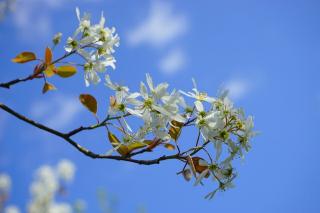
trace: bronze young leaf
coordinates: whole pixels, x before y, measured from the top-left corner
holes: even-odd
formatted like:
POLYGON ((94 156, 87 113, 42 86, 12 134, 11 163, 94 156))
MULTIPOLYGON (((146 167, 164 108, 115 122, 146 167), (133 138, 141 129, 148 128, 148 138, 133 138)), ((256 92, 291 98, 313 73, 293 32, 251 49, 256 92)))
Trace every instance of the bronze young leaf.
POLYGON ((97 112, 97 102, 96 100, 92 95, 88 94, 81 94, 79 97, 80 102, 91 112, 94 114, 98 113, 97 112))
POLYGON ((19 63, 25 63, 31 61, 36 60, 36 55, 32 52, 23 52, 19 54, 14 58, 13 57, 12 62, 19 63))

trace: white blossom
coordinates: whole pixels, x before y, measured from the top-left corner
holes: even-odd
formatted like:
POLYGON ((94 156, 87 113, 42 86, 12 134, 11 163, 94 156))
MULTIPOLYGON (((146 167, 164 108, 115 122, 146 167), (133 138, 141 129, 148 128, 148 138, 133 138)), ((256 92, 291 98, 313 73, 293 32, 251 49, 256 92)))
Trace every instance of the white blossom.
POLYGON ((49 208, 48 213, 72 213, 72 208, 70 204, 66 203, 55 203, 51 204, 49 208))
POLYGON ((192 79, 193 84, 194 88, 193 87, 192 92, 187 92, 187 93, 183 91, 180 90, 181 93, 187 96, 195 99, 199 101, 205 101, 211 103, 213 103, 215 100, 215 98, 208 96, 207 93, 198 91, 197 86, 197 85, 194 79, 192 79))
POLYGON ((20 213, 20 211, 18 207, 11 205, 9 206, 7 206, 4 211, 4 213, 20 213))
POLYGON ((6 193, 8 193, 10 191, 11 185, 11 180, 9 175, 3 173, 1 174, 0 175, 0 192, 2 191, 6 193))
POLYGON ((55 34, 52 40, 54 44, 55 45, 59 44, 61 40, 62 34, 60 31, 59 33, 55 34))
POLYGON ((64 159, 60 161, 57 166, 57 171, 58 175, 62 180, 67 181, 72 181, 74 177, 75 170, 75 166, 74 165, 71 161, 64 159))
POLYGON ((85 74, 84 77, 86 86, 88 86, 92 83, 97 84, 101 81, 98 73, 105 72, 106 68, 110 67, 115 70, 115 66, 116 60, 112 54, 115 52, 114 47, 118 47, 120 39, 116 32, 114 27, 111 28, 105 27, 105 19, 102 12, 100 22, 97 24, 92 24, 90 18, 91 18, 90 14, 86 13, 81 17, 79 8, 76 8, 76 13, 79 25, 72 37, 68 37, 65 47, 66 53, 75 52, 81 56, 85 60, 84 67, 85 74))
POLYGON ((66 203, 60 203, 56 202, 55 198, 62 186, 60 181, 71 182, 74 176, 75 167, 71 161, 65 159, 61 160, 55 168, 48 165, 44 165, 39 168, 36 172, 34 180, 31 185, 30 190, 32 197, 28 205, 28 213, 41 213, 45 212, 50 213, 71 213, 72 209, 70 205, 66 203))

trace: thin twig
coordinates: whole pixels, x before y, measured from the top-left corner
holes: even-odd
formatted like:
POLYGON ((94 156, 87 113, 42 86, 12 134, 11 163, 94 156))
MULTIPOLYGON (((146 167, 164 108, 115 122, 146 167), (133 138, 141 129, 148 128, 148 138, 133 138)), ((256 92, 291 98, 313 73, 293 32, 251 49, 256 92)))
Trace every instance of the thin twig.
MULTIPOLYGON (((164 155, 158 158, 153 159, 149 160, 145 160, 133 159, 129 157, 124 156, 104 155, 95 153, 83 147, 79 144, 73 140, 66 134, 53 129, 42 124, 34 121, 18 113, 9 107, 2 103, 0 103, 0 108, 19 119, 36 127, 61 138, 68 142, 68 143, 74 147, 83 154, 91 158, 95 159, 99 158, 100 159, 111 159, 121 161, 125 161, 139 164, 148 165, 158 164, 162 161, 175 159, 185 161, 185 157, 181 155, 176 154, 172 155, 164 155)), ((108 118, 111 119, 118 119, 115 117, 111 117, 113 118, 108 118)))

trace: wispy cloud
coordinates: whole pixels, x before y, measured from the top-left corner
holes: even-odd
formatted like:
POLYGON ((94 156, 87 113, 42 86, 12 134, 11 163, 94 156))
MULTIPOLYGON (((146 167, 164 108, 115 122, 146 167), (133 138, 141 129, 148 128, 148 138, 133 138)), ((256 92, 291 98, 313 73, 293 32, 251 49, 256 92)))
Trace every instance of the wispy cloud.
POLYGON ((52 11, 59 9, 63 4, 68 3, 68 1, 60 0, 27 0, 29 1, 21 0, 17 0, 14 10, 13 15, 13 20, 14 24, 18 31, 18 38, 26 42, 31 42, 36 40, 40 38, 46 38, 52 34, 53 34, 52 29, 52 11))
POLYGON ((252 84, 248 80, 240 78, 233 78, 225 83, 223 87, 225 89, 229 91, 229 96, 233 99, 240 99, 242 98, 249 93, 252 88, 252 84))
POLYGON ((153 1, 148 15, 144 21, 138 25, 128 33, 128 40, 129 44, 134 45, 138 45, 144 43, 157 47, 161 47, 169 43, 185 33, 188 28, 188 22, 186 16, 178 13, 174 10, 172 5, 168 2, 158 1, 153 1))
POLYGON ((167 55, 166 55, 160 60, 159 67, 161 71, 167 74, 172 74, 177 72, 184 68, 186 63, 185 55, 183 51, 181 49, 177 48, 175 49, 171 49, 173 50, 169 51, 167 55))
POLYGON ((32 104, 30 111, 31 116, 42 121, 47 125, 51 127, 60 129, 68 126, 76 117, 82 109, 81 105, 78 103, 77 99, 67 96, 58 95, 46 101, 37 101, 32 104))

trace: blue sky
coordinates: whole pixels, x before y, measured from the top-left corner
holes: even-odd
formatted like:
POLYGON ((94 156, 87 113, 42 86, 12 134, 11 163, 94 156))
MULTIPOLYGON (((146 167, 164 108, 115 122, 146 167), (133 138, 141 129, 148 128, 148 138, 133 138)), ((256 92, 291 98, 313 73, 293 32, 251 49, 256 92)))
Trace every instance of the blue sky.
MULTIPOLYGON (((67 158, 75 162, 77 167, 76 180, 69 186, 70 192, 65 199, 70 201, 80 198, 87 200, 89 212, 97 212, 96 188, 104 188, 118 199, 118 212, 134 212, 137 207, 143 205, 150 213, 171 212, 306 212, 314 213, 319 212, 320 169, 318 155, 320 147, 317 133, 319 129, 320 107, 319 69, 320 65, 320 2, 315 0, 271 0, 181 1, 176 1, 56 0, 18 0, 16 11, 5 18, 0 24, 1 82, 26 75, 32 71, 32 65, 19 65, 11 63, 10 59, 23 50, 33 51, 41 55, 55 33, 61 31, 66 36, 71 34, 77 25, 74 7, 79 6, 81 10, 91 12, 95 20, 99 20, 100 12, 104 10, 108 26, 115 26, 121 38, 121 46, 116 50, 117 69, 110 74, 112 78, 135 89, 148 71, 157 82, 168 81, 172 88, 187 90, 191 88, 191 78, 195 77, 200 88, 213 96, 223 87, 229 88, 237 106, 243 107, 248 114, 255 115, 255 128, 262 133, 253 140, 251 151, 237 168, 239 175, 236 181, 236 188, 219 194, 211 201, 204 200, 203 196, 211 189, 209 183, 203 187, 195 187, 175 174, 183 166, 176 162, 168 162, 148 167, 103 160, 94 160, 84 157, 63 141, 27 125, 0 111, 0 172, 7 172, 12 176, 13 186, 11 202, 25 208, 33 171, 42 164, 55 164, 60 158, 67 158)), ((0 90, 0 101, 33 118, 61 130, 70 130, 82 124, 91 124, 96 120, 79 105, 77 98, 79 93, 92 93, 97 97, 99 104, 99 114, 102 118, 106 111, 109 92, 103 84, 86 88, 80 72, 75 78, 62 81, 57 78, 52 80, 60 90, 41 96, 42 81, 36 81, 18 85, 9 90, 0 90)), ((82 144, 99 153, 107 150, 105 131, 95 131, 78 137, 82 144)), ((185 134, 181 140, 188 142, 195 135, 191 132, 185 134)))

